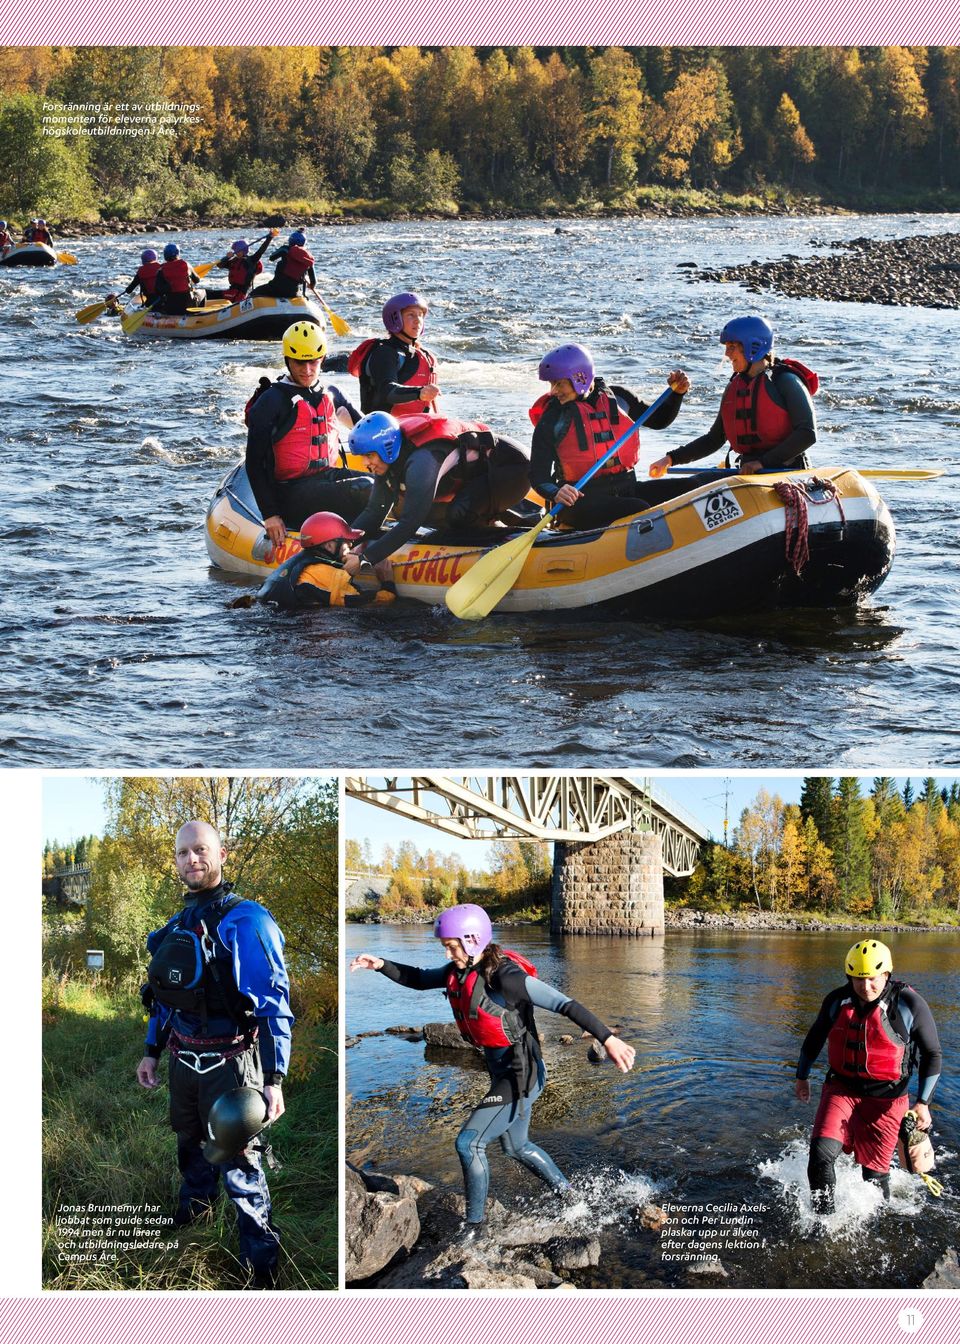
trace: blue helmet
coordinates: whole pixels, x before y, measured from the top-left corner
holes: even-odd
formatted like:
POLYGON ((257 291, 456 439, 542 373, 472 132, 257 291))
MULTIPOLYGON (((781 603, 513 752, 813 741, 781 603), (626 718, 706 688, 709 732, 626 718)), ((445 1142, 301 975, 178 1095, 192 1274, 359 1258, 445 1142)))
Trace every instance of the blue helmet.
POLYGON ((288 244, 291 246, 298 246, 303 247, 306 242, 306 236, 303 231, 298 229, 294 231, 289 235, 288 244))
POLYGON ((246 240, 241 238, 232 243, 230 251, 236 255, 246 255, 249 251, 249 244, 246 240))
POLYGON ((387 412, 376 411, 368 414, 358 421, 349 434, 349 448, 355 455, 364 456, 371 453, 377 454, 387 465, 394 463, 399 456, 402 439, 402 431, 398 420, 387 412))
POLYGON ((0 230, 6 230, 8 226, 6 220, 0 220, 0 230))
POLYGON ((180 256, 180 251, 179 246, 175 243, 171 242, 166 244, 163 250, 164 259, 167 261, 175 259, 180 256))
POLYGON ((746 316, 730 320, 724 327, 719 338, 721 343, 736 342, 741 344, 746 358, 752 363, 767 356, 772 349, 774 337, 773 329, 764 318, 757 316, 746 316))

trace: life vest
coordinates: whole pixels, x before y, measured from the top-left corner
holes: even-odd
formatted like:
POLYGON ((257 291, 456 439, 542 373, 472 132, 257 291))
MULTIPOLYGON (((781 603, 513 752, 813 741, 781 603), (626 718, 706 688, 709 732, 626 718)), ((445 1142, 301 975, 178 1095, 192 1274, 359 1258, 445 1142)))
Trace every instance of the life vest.
POLYGON ((159 268, 157 275, 163 278, 167 291, 176 294, 190 293, 190 269, 188 265, 183 259, 178 257, 164 262, 159 268))
POLYGON ((777 373, 782 370, 797 374, 813 396, 819 388, 819 376, 796 360, 776 360, 772 370, 750 379, 746 374, 733 374, 724 393, 720 410, 724 431, 732 451, 742 456, 761 454, 783 442, 793 428, 787 409, 775 401, 771 394, 770 383, 776 381, 777 373))
MULTIPOLYGON (((314 547, 296 553, 268 576, 257 595, 260 602, 273 603, 284 609, 298 609, 308 604, 298 601, 298 588, 309 587, 319 588, 329 592, 329 606, 344 607, 348 596, 362 596, 352 582, 351 577, 337 560, 314 547)), ((394 594, 386 589, 381 589, 371 598, 375 603, 384 604, 395 600, 394 594)))
MULTIPOLYGON (((615 398, 604 391, 599 391, 594 404, 582 398, 567 404, 572 413, 565 432, 555 445, 555 452, 561 468, 564 482, 575 483, 609 450, 613 442, 624 434, 634 423, 621 409, 615 398)), ((633 434, 596 476, 610 476, 630 470, 637 464, 639 450, 639 434, 633 434)), ((534 424, 538 422, 552 397, 546 393, 530 409, 530 417, 534 424)))
POLYGON ((158 273, 162 266, 157 260, 140 265, 136 273, 135 278, 145 296, 151 299, 156 297, 156 282, 158 273))
POLYGON ((853 991, 848 999, 844 999, 827 1038, 828 1060, 831 1071, 841 1078, 897 1083, 910 1074, 909 1038, 897 1008, 900 985, 895 992, 878 1000, 873 1008, 861 1017, 857 1011, 853 991))
POLYGON ((205 920, 197 920, 198 905, 189 907, 163 931, 162 940, 155 949, 147 972, 149 989, 155 1001, 171 1009, 208 1017, 229 1017, 239 1020, 250 1014, 250 1001, 239 992, 233 978, 229 957, 216 940, 216 933, 223 918, 244 900, 231 892, 220 904, 219 909, 205 920))
MULTIPOLYGON (((517 1045, 528 1030, 518 1011, 495 1002, 489 996, 485 979, 477 969, 469 969, 463 976, 452 966, 448 972, 445 991, 461 1034, 467 1040, 480 1047, 504 1047, 517 1045)), ((527 975, 536 976, 536 967, 518 953, 504 948, 503 955, 518 965, 527 975)))
POLYGON ((258 381, 258 385, 244 407, 244 423, 249 426, 251 409, 257 401, 273 384, 271 379, 265 376, 261 376, 258 381))
MULTIPOLYGON (((448 502, 452 500, 470 464, 485 460, 494 447, 494 436, 488 426, 481 422, 469 422, 447 417, 422 412, 402 418, 403 437, 415 448, 428 445, 440 464, 434 498, 436 502, 448 502), (473 442, 466 443, 462 440, 468 435, 473 436, 473 442)), ((404 464, 409 454, 409 449, 400 460, 404 464)))
POLYGON ((314 257, 305 249, 298 245, 289 245, 286 250, 286 254, 280 264, 278 273, 297 283, 301 283, 314 263, 314 257))
POLYGON ((10 234, 6 231, 0 231, 0 248, 5 248, 11 245, 13 240, 10 234))
MULTIPOLYGON (((420 387, 436 382, 436 358, 427 350, 415 345, 402 352, 403 358, 397 372, 397 381, 405 386, 420 387)), ((374 347, 385 342, 380 338, 368 338, 353 350, 348 358, 347 372, 361 380, 365 375, 366 362, 374 347)), ((439 414, 437 400, 427 403, 418 400, 402 403, 396 403, 389 407, 389 412, 399 419, 415 416, 428 415, 435 416, 439 414)))
POLYGON ((238 256, 234 258, 228 269, 228 279, 230 287, 227 292, 228 297, 240 299, 246 296, 255 276, 263 271, 262 263, 258 261, 252 269, 248 258, 238 256))
POLYGON ((292 427, 273 443, 276 479, 282 481, 303 477, 335 465, 339 449, 339 436, 335 405, 329 391, 324 391, 319 405, 315 406, 301 396, 294 396, 295 419, 292 427))

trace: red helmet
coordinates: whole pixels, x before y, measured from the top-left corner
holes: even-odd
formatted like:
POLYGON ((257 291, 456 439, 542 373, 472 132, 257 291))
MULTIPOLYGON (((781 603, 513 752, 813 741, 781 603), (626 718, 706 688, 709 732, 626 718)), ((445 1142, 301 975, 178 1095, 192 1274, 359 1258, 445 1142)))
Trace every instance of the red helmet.
POLYGON ((301 544, 304 548, 317 546, 329 541, 344 540, 351 541, 360 539, 365 533, 351 528, 341 516, 331 512, 316 512, 306 519, 300 529, 301 544))

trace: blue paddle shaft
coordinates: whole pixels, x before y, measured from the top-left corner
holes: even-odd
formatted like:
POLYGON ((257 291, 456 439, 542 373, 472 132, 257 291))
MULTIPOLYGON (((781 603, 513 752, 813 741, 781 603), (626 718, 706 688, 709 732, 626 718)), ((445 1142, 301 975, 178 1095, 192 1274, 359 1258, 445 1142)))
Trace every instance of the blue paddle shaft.
MULTIPOLYGON (((631 426, 583 476, 574 485, 575 489, 580 490, 614 455, 668 398, 672 394, 672 389, 668 387, 638 418, 631 426)), ((557 503, 550 510, 548 516, 556 516, 565 506, 557 503)))

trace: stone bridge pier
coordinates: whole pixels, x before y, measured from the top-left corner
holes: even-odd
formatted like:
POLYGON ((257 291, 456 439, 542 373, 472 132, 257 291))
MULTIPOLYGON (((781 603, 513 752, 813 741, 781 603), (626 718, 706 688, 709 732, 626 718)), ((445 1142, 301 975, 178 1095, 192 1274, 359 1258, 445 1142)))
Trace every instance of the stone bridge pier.
POLYGON ((664 930, 663 858, 661 837, 655 833, 626 831, 592 842, 559 842, 555 844, 552 883, 551 932, 556 933, 662 937, 664 930))

